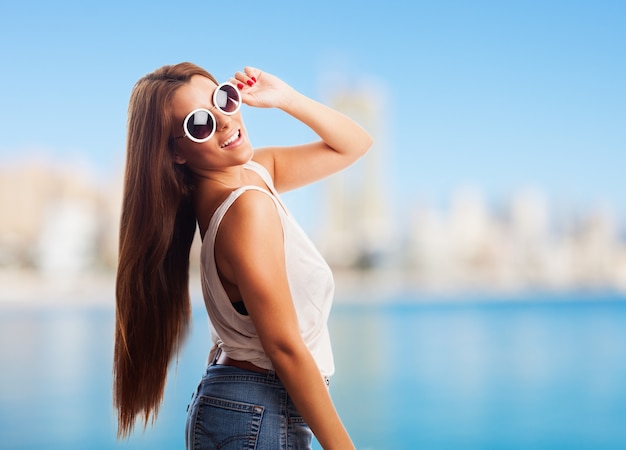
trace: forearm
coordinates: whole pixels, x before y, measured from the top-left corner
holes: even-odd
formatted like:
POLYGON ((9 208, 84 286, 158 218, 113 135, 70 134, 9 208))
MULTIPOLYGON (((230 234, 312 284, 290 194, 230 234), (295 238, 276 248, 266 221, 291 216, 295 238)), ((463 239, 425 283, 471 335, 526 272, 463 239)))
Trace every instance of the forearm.
POLYGON ((335 449, 354 449, 354 446, 337 413, 332 401, 327 387, 309 350, 305 349, 298 352, 275 354, 272 359, 277 374, 287 390, 298 411, 309 426, 324 449, 328 450, 335 449))
POLYGON ((372 138, 362 127, 349 117, 292 89, 289 95, 285 95, 280 109, 307 125, 334 151, 355 160, 362 155, 371 147, 372 138))

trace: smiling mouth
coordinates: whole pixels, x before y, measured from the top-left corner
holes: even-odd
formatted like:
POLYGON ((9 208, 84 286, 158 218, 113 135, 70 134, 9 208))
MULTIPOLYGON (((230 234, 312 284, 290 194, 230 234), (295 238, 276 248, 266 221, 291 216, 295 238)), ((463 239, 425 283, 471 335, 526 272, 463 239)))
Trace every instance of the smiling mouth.
POLYGON ((237 140, 241 135, 241 131, 239 128, 231 137, 221 144, 220 148, 224 148, 228 146, 237 140))

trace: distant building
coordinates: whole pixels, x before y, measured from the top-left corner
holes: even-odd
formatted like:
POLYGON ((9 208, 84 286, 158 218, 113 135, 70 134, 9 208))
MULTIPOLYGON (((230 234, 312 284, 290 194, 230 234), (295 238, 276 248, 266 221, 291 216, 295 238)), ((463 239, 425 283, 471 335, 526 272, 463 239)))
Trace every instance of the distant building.
POLYGON ((355 268, 366 269, 381 265, 392 249, 393 231, 385 168, 391 150, 386 135, 385 117, 387 113, 383 86, 370 84, 335 90, 331 95, 329 103, 336 109, 351 117, 367 130, 375 138, 372 147, 366 155, 349 168, 325 181, 325 209, 327 216, 322 227, 319 245, 329 263, 337 268, 355 268))
POLYGON ((83 166, 62 166, 46 161, 24 161, 14 168, 3 167, 0 172, 0 269, 15 269, 35 271, 57 277, 72 277, 95 270, 110 270, 115 264, 117 249, 117 219, 119 215, 119 190, 108 191, 94 183, 92 175, 88 168, 83 166))

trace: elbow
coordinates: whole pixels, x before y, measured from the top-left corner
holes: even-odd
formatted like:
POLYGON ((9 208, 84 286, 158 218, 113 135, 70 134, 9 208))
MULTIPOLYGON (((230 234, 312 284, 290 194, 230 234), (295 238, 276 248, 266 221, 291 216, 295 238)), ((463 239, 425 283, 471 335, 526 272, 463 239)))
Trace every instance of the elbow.
POLYGON ((279 373, 280 369, 286 367, 292 367, 297 364, 308 351, 308 349, 301 339, 294 339, 292 340, 286 340, 269 343, 264 344, 264 349, 268 357, 279 373))
POLYGON ((369 151, 369 150, 372 146, 374 141, 372 137, 369 133, 366 133, 363 144, 362 145, 362 155, 363 155, 369 151))
POLYGON ((357 142, 357 146, 356 144, 354 153, 356 156, 356 160, 362 157, 369 151, 373 144, 373 139, 371 135, 363 130, 363 134, 357 142))

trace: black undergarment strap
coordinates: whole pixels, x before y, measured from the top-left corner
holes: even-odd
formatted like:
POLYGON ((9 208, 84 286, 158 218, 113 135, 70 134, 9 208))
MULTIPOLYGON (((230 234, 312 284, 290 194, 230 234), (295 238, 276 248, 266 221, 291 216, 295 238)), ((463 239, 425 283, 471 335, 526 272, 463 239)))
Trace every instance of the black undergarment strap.
POLYGON ((249 315, 247 310, 243 301, 239 301, 231 303, 233 306, 238 313, 242 315, 247 316, 249 315))

